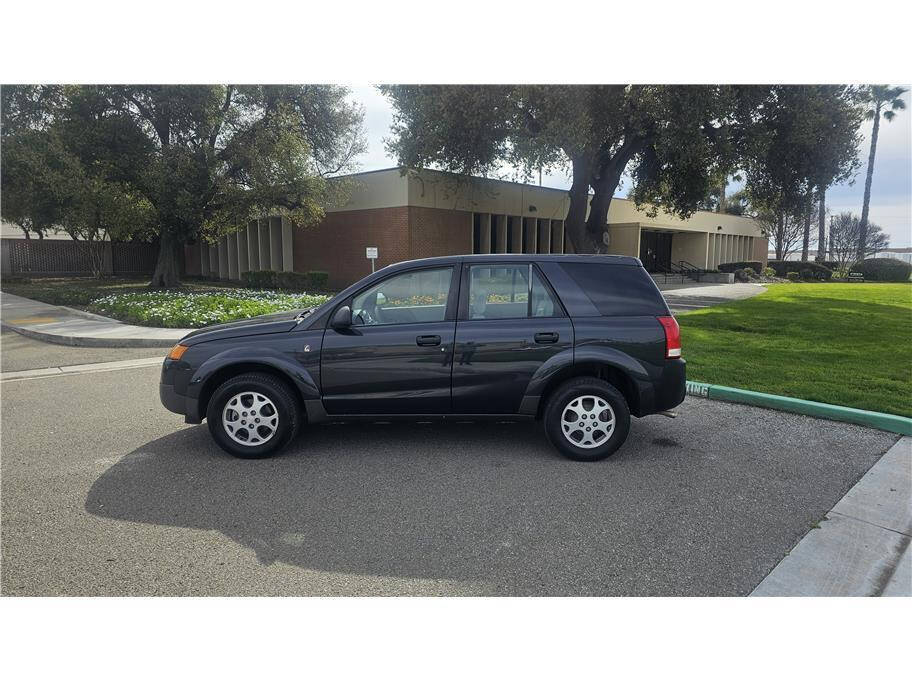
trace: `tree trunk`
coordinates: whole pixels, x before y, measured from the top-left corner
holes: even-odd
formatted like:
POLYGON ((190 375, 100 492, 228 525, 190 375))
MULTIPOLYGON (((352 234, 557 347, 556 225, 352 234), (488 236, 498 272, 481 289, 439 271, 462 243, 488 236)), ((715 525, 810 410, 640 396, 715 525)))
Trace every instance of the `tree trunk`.
POLYGON ((780 211, 777 215, 777 227, 775 243, 776 260, 783 260, 784 232, 784 220, 783 215, 780 211))
POLYGON ((877 142, 879 133, 879 128, 881 108, 881 103, 878 102, 874 114, 872 135, 867 167, 863 201, 862 212, 859 227, 859 240, 856 251, 856 255, 857 261, 863 261, 865 256, 865 250, 867 238, 867 229, 872 181, 877 142))
POLYGON ((826 188, 822 188, 819 193, 818 213, 818 229, 817 260, 822 262, 828 259, 826 224, 826 205, 825 200, 826 188))
POLYGON ((811 202, 809 197, 806 202, 804 216, 803 215, 804 222, 802 242, 802 252, 801 261, 806 263, 809 259, 809 244, 810 236, 811 214, 811 202))
POLYGON ((180 260, 183 244, 167 229, 162 229, 157 264, 150 283, 151 288, 172 288, 180 286, 180 260))
POLYGON ((570 202, 565 222, 565 230, 572 243, 576 254, 597 253, 597 243, 593 243, 587 231, 586 221, 589 204, 589 179, 591 175, 591 161, 587 155, 572 159, 572 183, 569 193, 570 202))

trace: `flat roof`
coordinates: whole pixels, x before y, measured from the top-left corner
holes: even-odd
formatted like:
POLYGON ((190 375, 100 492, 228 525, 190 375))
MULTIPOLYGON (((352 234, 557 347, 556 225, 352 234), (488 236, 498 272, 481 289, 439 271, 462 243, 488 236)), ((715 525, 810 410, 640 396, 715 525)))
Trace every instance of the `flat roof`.
MULTIPOLYGON (((556 192, 567 195, 570 189, 565 189, 482 176, 465 176, 455 172, 429 168, 411 168, 401 165, 384 168, 338 175, 331 178, 354 178, 367 175, 385 173, 395 171, 404 177, 403 171, 428 172, 449 176, 456 178, 463 177, 478 181, 511 185, 550 192, 556 192)), ((724 216, 728 218, 741 218, 754 221, 754 217, 747 215, 738 215, 698 209, 693 213, 724 216)), ((620 201, 636 205, 634 201, 623 197, 613 196, 612 201, 620 201)), ((594 194, 590 191, 587 195, 591 198, 594 194)))

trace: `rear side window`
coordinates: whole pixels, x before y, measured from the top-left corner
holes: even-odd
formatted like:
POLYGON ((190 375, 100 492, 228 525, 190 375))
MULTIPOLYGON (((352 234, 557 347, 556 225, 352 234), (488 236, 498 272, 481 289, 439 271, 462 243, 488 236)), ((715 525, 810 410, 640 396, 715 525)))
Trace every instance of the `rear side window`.
POLYGON ((636 266, 602 264, 596 263, 560 263, 561 267, 577 284, 589 298, 602 315, 612 316, 667 315, 667 308, 661 294, 644 269, 636 266))

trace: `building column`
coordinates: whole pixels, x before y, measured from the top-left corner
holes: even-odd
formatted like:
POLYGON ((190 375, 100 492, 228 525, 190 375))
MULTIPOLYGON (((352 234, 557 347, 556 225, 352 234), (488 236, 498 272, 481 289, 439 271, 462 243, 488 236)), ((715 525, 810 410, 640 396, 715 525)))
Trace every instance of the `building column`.
POLYGON ((551 253, 564 253, 564 225, 563 221, 557 220, 551 220, 551 253))
POLYGON ((239 263, 237 243, 237 238, 235 234, 228 234, 225 238, 227 253, 228 278, 231 280, 239 280, 239 263))
POLYGON ((264 271, 273 270, 270 255, 270 235, 269 218, 263 218, 258 221, 258 243, 260 269, 264 271))
POLYGON ((198 243, 199 245, 199 252, 200 274, 202 278, 208 278, 210 273, 209 256, 209 245, 200 239, 198 243))
POLYGON ((293 234, 293 223, 288 217, 282 217, 281 222, 282 267, 284 271, 293 271, 294 267, 293 234))
POLYGON ((234 234, 236 239, 238 259, 238 272, 239 278, 250 269, 249 266, 249 260, 247 236, 247 230, 246 227, 234 234))
POLYGON ((523 253, 530 254, 535 254, 537 251, 537 222, 535 218, 526 218, 522 218, 524 239, 523 242, 523 253))
POLYGON ((251 271, 260 271, 258 224, 258 220, 253 220, 248 223, 246 231, 246 247, 248 254, 248 266, 251 271))
POLYGON ((523 222, 521 217, 517 217, 513 216, 512 222, 508 216, 507 223, 507 229, 511 229, 512 253, 523 253, 523 222))
POLYGON ((229 277, 228 258, 228 246, 226 237, 221 237, 218 242, 218 278, 226 281, 229 277))
POLYGON ((504 215, 494 216, 494 226, 496 237, 496 245, 497 253, 507 253, 507 217, 504 215))
POLYGON ((271 217, 269 220, 269 248, 271 269, 275 271, 281 271, 283 267, 282 246, 282 226, 280 217, 271 217))
POLYGON ((218 279, 218 244, 216 243, 208 246, 209 261, 207 273, 210 279, 218 279))
POLYGON ((548 219, 537 219, 538 243, 537 253, 547 254, 550 253, 551 245, 551 221, 548 219))
POLYGON ((479 216, 479 253, 484 254, 491 254, 490 244, 491 246, 491 214, 487 213, 481 213, 479 216))

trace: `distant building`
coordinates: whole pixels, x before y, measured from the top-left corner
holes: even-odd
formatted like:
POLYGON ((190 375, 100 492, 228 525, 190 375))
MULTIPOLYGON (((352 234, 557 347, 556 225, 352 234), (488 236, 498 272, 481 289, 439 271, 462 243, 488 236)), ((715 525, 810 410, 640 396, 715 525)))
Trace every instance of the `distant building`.
MULTIPOLYGON (((377 267, 415 258, 474 253, 573 253, 572 245, 565 233, 564 221, 570 204, 567 190, 490 179, 470 178, 429 170, 402 174, 400 167, 347 176, 355 185, 346 206, 330 209, 322 223, 308 228, 295 228, 288 219, 274 216, 252 221, 245 230, 222 239, 217 246, 198 244, 186 247, 186 274, 235 279, 246 270, 328 271, 332 287, 344 287, 369 273, 371 266, 365 255, 366 247, 378 247, 377 267)), ((714 268, 721 263, 750 260, 766 261, 768 241, 759 224, 751 218, 699 211, 686 221, 661 211, 654 219, 625 199, 613 199, 607 221, 610 253, 640 257, 647 269, 660 272, 684 261, 700 268, 714 268)))

